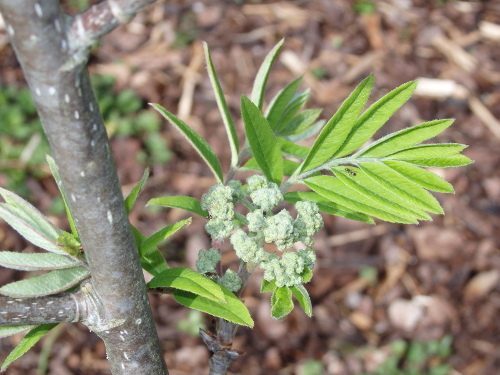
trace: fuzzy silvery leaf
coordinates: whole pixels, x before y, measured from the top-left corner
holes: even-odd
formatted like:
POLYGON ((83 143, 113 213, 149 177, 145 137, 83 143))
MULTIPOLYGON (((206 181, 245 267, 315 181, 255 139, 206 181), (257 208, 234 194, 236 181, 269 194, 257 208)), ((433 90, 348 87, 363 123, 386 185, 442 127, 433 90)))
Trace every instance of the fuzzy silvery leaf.
POLYGON ((263 110, 262 109, 267 82, 271 68, 279 53, 284 43, 284 38, 281 41, 277 43, 273 49, 269 52, 258 71, 254 81, 253 86, 251 97, 251 101, 256 105, 259 110, 263 110))
POLYGON ((146 168, 143 174, 143 175, 139 181, 128 195, 125 200, 125 206, 127 213, 130 213, 135 203, 137 198, 144 187, 146 183, 150 173, 148 168, 146 168))
POLYGON ((174 293, 174 297, 176 301, 184 306, 207 313, 216 317, 219 317, 234 323, 252 328, 254 323, 247 308, 233 293, 223 286, 219 285, 224 294, 226 303, 214 301, 192 293, 180 290, 176 290, 174 293))
POLYGON ((223 122, 225 126, 229 141, 231 152, 231 164, 233 167, 237 165, 238 159, 239 146, 238 135, 226 101, 218 78, 212 61, 210 52, 207 44, 203 41, 203 46, 206 60, 208 73, 216 99, 219 110, 222 116, 223 122))
POLYGON ((0 266, 13 269, 26 271, 47 270, 63 269, 77 266, 81 263, 63 255, 48 253, 23 253, 7 251, 0 251, 0 266))
POLYGON ((5 199, 6 203, 0 203, 0 217, 4 220, 30 242, 39 247, 51 252, 61 254, 67 254, 56 244, 57 238, 61 235, 61 231, 46 219, 35 207, 16 195, 0 187, 0 195, 5 199))
POLYGON ((5 285, 0 288, 0 294, 16 298, 26 298, 43 296, 61 293, 70 288, 76 285, 81 281, 90 276, 89 272, 86 268, 80 267, 74 267, 70 268, 53 270, 41 276, 37 276, 27 279, 10 283, 5 285))
POLYGON ((208 143, 186 124, 176 116, 158 104, 151 104, 159 113, 180 131, 208 165, 214 174, 218 182, 223 182, 223 174, 220 162, 215 153, 208 143))
POLYGON ((48 164, 50 170, 61 194, 70 226, 72 234, 78 237, 78 233, 68 204, 67 197, 63 188, 61 179, 60 177, 58 168, 54 160, 50 155, 46 155, 46 160, 48 164))
POLYGON ((20 357, 24 354, 31 348, 46 334, 53 328, 58 325, 56 324, 42 324, 35 327, 30 330, 21 341, 13 350, 7 357, 1 366, 0 371, 5 371, 10 365, 14 361, 20 357))
POLYGON ((269 181, 274 182, 280 186, 283 174, 283 159, 281 155, 280 144, 270 128, 269 124, 255 104, 243 95, 241 98, 241 108, 243 119, 245 126, 245 132, 253 154, 260 168, 269 181))
POLYGON ((0 326, 0 338, 2 338, 14 335, 31 329, 35 327, 37 325, 4 325, 0 326))
POLYGON ((203 297, 213 301, 226 302, 225 296, 219 284, 191 269, 187 268, 170 268, 156 276, 147 284, 148 288, 171 288, 183 290, 203 297))

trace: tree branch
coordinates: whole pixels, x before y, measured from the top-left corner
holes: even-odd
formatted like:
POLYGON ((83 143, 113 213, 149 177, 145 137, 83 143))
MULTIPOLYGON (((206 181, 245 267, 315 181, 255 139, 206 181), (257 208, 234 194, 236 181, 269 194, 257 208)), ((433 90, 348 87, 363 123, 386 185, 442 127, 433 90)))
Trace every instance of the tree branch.
MULTIPOLYGON (((130 228, 114 163, 102 118, 90 84, 90 80, 82 56, 75 56, 68 46, 72 36, 68 31, 70 18, 61 13, 58 0, 0 0, 0 9, 14 48, 34 97, 38 112, 60 173, 62 184, 69 198, 68 202, 90 267, 92 278, 92 294, 98 314, 97 318, 85 323, 104 340, 112 373, 118 375, 143 373, 159 375, 168 374, 152 318, 137 249, 130 228)), ((122 3, 129 12, 136 8, 131 4, 144 5, 151 1, 115 0, 107 3, 116 19, 129 13, 117 11, 122 3)), ((103 26, 100 32, 88 31, 89 39, 108 30, 103 26)))
POLYGON ((91 302, 88 292, 88 281, 82 283, 82 287, 75 292, 46 297, 22 299, 16 299, 8 297, 0 297, 0 325, 18 325, 56 323, 75 322, 86 322, 89 313, 91 302))

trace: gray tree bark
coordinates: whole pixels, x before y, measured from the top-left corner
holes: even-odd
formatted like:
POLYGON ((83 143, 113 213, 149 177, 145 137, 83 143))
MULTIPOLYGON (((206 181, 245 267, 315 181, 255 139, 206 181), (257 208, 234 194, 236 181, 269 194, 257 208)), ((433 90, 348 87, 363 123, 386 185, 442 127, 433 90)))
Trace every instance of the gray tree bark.
POLYGON ((79 291, 69 295, 22 301, 5 298, 0 299, 0 307, 12 312, 3 315, 12 317, 17 314, 18 320, 9 324, 30 324, 29 315, 18 316, 24 304, 35 302, 66 303, 72 312, 62 319, 46 321, 54 316, 32 318, 31 323, 73 321, 78 318, 102 338, 105 344, 112 375, 146 374, 157 375, 168 374, 152 318, 138 253, 130 228, 112 154, 102 119, 90 82, 86 66, 90 46, 101 36, 132 17, 136 11, 155 0, 107 0, 72 18, 61 11, 58 0, 0 0, 0 8, 9 36, 34 97, 38 112, 57 164, 77 230, 91 270, 91 280, 79 291), (82 307, 86 314, 80 314, 82 307))

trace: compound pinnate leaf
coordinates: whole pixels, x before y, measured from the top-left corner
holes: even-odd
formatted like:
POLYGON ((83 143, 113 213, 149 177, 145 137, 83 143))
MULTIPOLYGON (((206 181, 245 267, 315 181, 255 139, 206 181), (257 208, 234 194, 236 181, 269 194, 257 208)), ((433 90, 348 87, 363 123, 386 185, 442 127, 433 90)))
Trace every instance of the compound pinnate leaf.
POLYGON ((74 267, 79 265, 78 261, 62 255, 49 253, 24 253, 5 251, 0 251, 0 266, 13 269, 27 271, 64 269, 74 267))
POLYGON ((134 187, 125 200, 125 206, 128 214, 131 211, 134 205, 137 198, 144 187, 146 183, 150 173, 148 168, 146 168, 143 174, 143 175, 139 181, 134 187))
POLYGON ((244 96, 241 96, 241 108, 243 119, 245 126, 245 132, 254 157, 265 176, 271 181, 280 185, 283 174, 283 159, 281 154, 280 145, 277 139, 274 135, 267 121, 254 103, 244 96))
POLYGON ((388 155, 400 150, 413 146, 428 139, 432 138, 439 134, 453 124, 454 119, 443 119, 441 120, 436 120, 424 123, 392 133, 374 142, 365 148, 356 153, 356 156, 375 157, 380 157, 388 155))
POLYGON ((297 285, 290 287, 290 288, 293 294, 303 309, 306 314, 310 317, 312 316, 312 305, 310 297, 307 291, 303 285, 297 285))
POLYGON ((156 276, 146 285, 150 288, 174 288, 189 292, 213 301, 225 302, 225 296, 221 288, 221 286, 210 279, 189 268, 169 268, 156 276))
POLYGON ((207 313, 214 316, 219 317, 234 323, 250 327, 254 327, 254 323, 247 308, 233 293, 223 286, 220 286, 224 294, 226 303, 214 301, 192 293, 180 290, 176 290, 174 293, 174 297, 177 302, 187 307, 207 313))
POLYGON ((388 119, 411 97, 417 85, 417 81, 411 81, 398 87, 387 94, 369 107, 356 121, 350 131, 343 145, 333 156, 336 157, 341 157, 350 153, 355 150, 369 140, 378 129, 385 124, 388 119))
POLYGON ((35 207, 16 195, 4 189, 0 188, 0 195, 5 199, 6 203, 0 203, 0 217, 4 220, 24 237, 34 244, 48 251, 64 255, 67 254, 57 244, 57 238, 61 235, 61 231, 46 219, 35 207))
POLYGON ((148 201, 147 205, 154 205, 174 208, 178 208, 186 210, 197 214, 205 218, 208 214, 208 211, 201 209, 201 203, 197 199, 187 196, 171 196, 169 197, 164 197, 154 198, 148 201))
POLYGON ((333 157, 342 146, 344 142, 352 131, 353 126, 367 101, 371 90, 373 86, 373 74, 362 81, 343 103, 338 110, 326 124, 313 145, 301 168, 303 172, 317 167, 326 162, 333 157))
POLYGON ((284 39, 276 44, 274 48, 270 51, 264 60, 255 78, 252 91, 251 97, 251 101, 261 110, 263 105, 265 91, 267 82, 272 65, 276 59, 284 43, 284 39))
POLYGON ((86 268, 80 267, 71 267, 73 268, 60 269, 54 270, 46 274, 23 280, 14 282, 7 284, 0 288, 0 294, 18 298, 26 298, 43 296, 61 293, 62 292, 76 285, 85 278, 89 277, 90 273, 86 268))
POLYGON ((233 121, 218 78, 212 61, 210 52, 207 44, 203 41, 203 46, 207 65, 207 69, 214 93, 215 93, 217 104, 223 120, 229 140, 231 151, 231 165, 236 166, 238 159, 239 142, 234 123, 233 121))
POLYGON ((5 371, 10 365, 14 361, 20 357, 24 354, 31 348, 45 335, 53 328, 58 325, 56 324, 42 324, 37 326, 29 331, 21 341, 13 350, 7 357, 1 366, 0 371, 5 371))
POLYGON ((204 160, 213 172, 218 182, 223 182, 223 177, 222 168, 218 159, 215 153, 208 143, 186 124, 176 116, 158 104, 154 104, 150 104, 165 118, 181 132, 204 160))
POLYGON ((431 172, 419 167, 403 161, 390 161, 384 161, 384 164, 403 176, 426 189, 438 192, 447 193, 455 193, 452 185, 439 176, 431 172))

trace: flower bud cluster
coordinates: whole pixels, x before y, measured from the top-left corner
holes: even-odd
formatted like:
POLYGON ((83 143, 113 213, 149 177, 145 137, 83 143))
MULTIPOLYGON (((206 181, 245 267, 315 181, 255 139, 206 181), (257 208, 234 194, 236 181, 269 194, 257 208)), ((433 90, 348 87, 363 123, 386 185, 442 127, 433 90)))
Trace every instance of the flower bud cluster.
POLYGON ((237 292, 241 288, 242 284, 242 281, 238 274, 230 269, 228 269, 222 278, 219 279, 220 283, 228 289, 233 292, 237 292))
POLYGON ((259 175, 254 175, 247 179, 247 192, 252 200, 253 204, 259 208, 264 211, 269 211, 280 203, 284 198, 279 188, 275 183, 267 181, 266 177, 259 175))
POLYGON ((198 259, 196 262, 196 267, 199 273, 204 274, 211 273, 215 272, 215 268, 217 263, 221 260, 221 256, 217 250, 213 248, 209 250, 201 249, 198 254, 198 259))
POLYGON ((277 287, 292 286, 303 283, 303 277, 302 275, 306 268, 312 269, 316 260, 316 256, 314 252, 310 247, 296 252, 284 252, 281 258, 271 253, 267 261, 261 263, 260 267, 265 270, 263 278, 268 281, 274 281, 277 287))
POLYGON ((241 182, 237 181, 231 181, 231 183, 226 186, 220 183, 211 187, 207 193, 202 196, 201 207, 209 212, 209 220, 205 228, 213 239, 219 239, 227 237, 234 228, 233 221, 235 213, 234 208, 234 204, 242 197, 241 186, 241 182))

